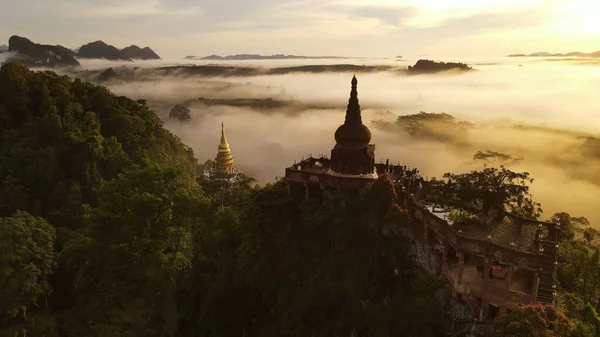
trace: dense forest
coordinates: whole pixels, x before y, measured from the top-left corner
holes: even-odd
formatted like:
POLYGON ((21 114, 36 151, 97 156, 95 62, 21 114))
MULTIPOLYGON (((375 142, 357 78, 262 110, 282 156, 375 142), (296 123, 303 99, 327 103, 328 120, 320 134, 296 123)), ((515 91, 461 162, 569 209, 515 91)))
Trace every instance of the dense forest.
POLYGON ((389 180, 382 179, 373 190, 354 194, 330 194, 323 203, 300 204, 288 199, 281 180, 258 188, 243 174, 232 179, 220 172, 195 179, 199 166, 191 150, 167 130, 145 102, 115 96, 106 89, 50 72, 32 72, 19 63, 8 63, 0 69, 0 173, 1 177, 0 198, 0 336, 241 336, 380 335, 435 336, 441 314, 435 294, 441 283, 436 277, 421 277, 421 272, 409 254, 406 238, 385 235, 379 230, 384 223, 402 224, 407 221, 406 214, 394 206, 395 191, 389 180))
MULTIPOLYGON (((410 253, 411 239, 396 234, 395 228, 408 225, 411 216, 397 205, 393 183, 384 175, 369 190, 352 193, 326 193, 322 202, 298 202, 288 198, 285 185, 280 179, 264 186, 255 186, 253 179, 242 174, 231 175, 211 169, 211 162, 199 165, 191 150, 166 129, 144 101, 115 96, 108 89, 50 72, 32 72, 19 63, 9 63, 0 68, 0 284, 0 336, 382 336, 444 336, 444 299, 438 296, 445 283, 437 275, 426 275, 410 253), (204 170, 212 170, 211 175, 197 174, 204 170)), ((564 234, 560 250, 558 311, 554 307, 524 306, 497 318, 494 333, 506 336, 598 336, 600 321, 596 311, 600 306, 600 260, 598 232, 592 229, 586 219, 560 212, 551 219, 562 224, 564 234)))

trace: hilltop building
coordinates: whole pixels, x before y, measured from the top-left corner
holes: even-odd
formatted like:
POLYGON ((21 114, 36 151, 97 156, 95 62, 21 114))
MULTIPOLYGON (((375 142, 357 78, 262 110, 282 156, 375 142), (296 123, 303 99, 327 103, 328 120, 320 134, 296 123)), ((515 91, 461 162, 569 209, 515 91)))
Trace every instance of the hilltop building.
POLYGON ((504 211, 491 215, 476 209, 463 208, 475 215, 470 221, 455 223, 450 219, 451 211, 457 208, 429 202, 427 197, 431 190, 429 183, 421 177, 419 171, 400 165, 391 165, 388 160, 375 164, 375 144, 370 144, 371 132, 362 122, 357 90, 358 79, 352 77, 351 90, 344 123, 335 132, 335 145, 331 151, 331 159, 324 154, 314 157, 310 154, 286 169, 285 179, 290 197, 302 199, 320 198, 323 190, 369 188, 380 174, 388 174, 394 182, 399 196, 398 203, 411 214, 411 226, 403 231, 413 239, 415 243, 429 248, 439 260, 438 270, 447 280, 456 298, 470 306, 476 318, 483 321, 491 320, 498 314, 515 308, 518 303, 528 304, 532 303, 555 304, 555 285, 560 227, 556 224, 526 219, 504 211))
POLYGON ((217 168, 218 168, 228 173, 234 173, 235 170, 233 157, 231 153, 230 147, 225 136, 224 129, 224 125, 222 122, 222 126, 221 139, 218 148, 217 156, 216 156, 215 160, 217 168))

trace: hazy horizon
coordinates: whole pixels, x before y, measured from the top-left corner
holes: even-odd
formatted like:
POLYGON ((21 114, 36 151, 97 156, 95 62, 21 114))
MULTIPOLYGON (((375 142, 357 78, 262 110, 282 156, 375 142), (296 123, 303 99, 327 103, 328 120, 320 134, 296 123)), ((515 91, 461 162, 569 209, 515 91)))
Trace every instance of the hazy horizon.
POLYGON ((210 0, 199 2, 188 0, 138 0, 125 3, 114 0, 80 2, 71 0, 31 0, 24 2, 0 0, 4 9, 0 14, 0 41, 7 41, 11 35, 25 36, 38 43, 59 44, 73 49, 92 41, 101 40, 121 48, 131 45, 150 46, 160 55, 166 58, 190 55, 227 55, 243 53, 262 54, 326 55, 365 57, 392 57, 409 53, 413 55, 443 55, 447 57, 490 56, 541 51, 556 52, 599 50, 600 24, 595 17, 600 5, 584 0, 487 0, 483 1, 463 0, 405 0, 401 1, 375 0, 367 2, 355 0, 290 0, 286 1, 260 0, 249 3, 239 0, 210 0))
MULTIPOLYGON (((600 157, 582 152, 586 135, 600 137, 600 118, 596 96, 600 86, 600 67, 532 59, 494 58, 479 58, 474 71, 460 74, 443 74, 411 76, 393 71, 357 73, 359 98, 363 113, 363 121, 372 130, 377 162, 386 159, 419 168, 425 177, 440 177, 446 172, 463 172, 482 167, 472 159, 476 151, 494 150, 525 158, 510 168, 530 172, 535 179, 532 189, 535 199, 543 204, 545 219, 560 210, 587 217, 598 227, 600 219, 596 204, 600 194, 600 180, 596 177, 600 167, 600 157), (479 126, 463 134, 453 134, 456 143, 413 138, 400 128, 383 129, 372 123, 379 119, 394 121, 398 116, 418 113, 419 111, 446 113, 479 126), (540 129, 525 130, 514 127, 519 124, 534 126, 540 129)), ((295 73, 279 75, 232 77, 214 77, 175 75, 152 75, 152 70, 141 79, 104 83, 117 95, 147 99, 149 104, 165 122, 165 127, 191 146, 200 163, 215 157, 220 135, 220 123, 225 122, 225 130, 237 166, 256 178, 262 184, 284 175, 286 167, 309 154, 329 153, 334 144, 333 133, 343 121, 353 72, 295 73), (190 105, 192 120, 186 123, 168 119, 168 112, 174 104, 198 97, 218 99, 251 98, 272 98, 286 103, 276 110, 221 105, 209 106, 199 103, 190 105)), ((149 68, 172 64, 222 64, 268 68, 273 67, 314 64, 385 64, 405 68, 413 62, 376 59, 342 61, 331 60, 284 60, 219 62, 170 60, 135 62, 129 66, 149 68)), ((124 63, 100 60, 82 60, 81 69, 99 70, 124 63)))

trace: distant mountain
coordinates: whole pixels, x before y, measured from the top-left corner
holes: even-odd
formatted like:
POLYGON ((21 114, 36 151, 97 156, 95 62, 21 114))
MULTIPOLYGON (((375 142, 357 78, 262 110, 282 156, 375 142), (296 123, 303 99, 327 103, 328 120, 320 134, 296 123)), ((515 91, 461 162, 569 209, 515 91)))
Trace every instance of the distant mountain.
POLYGON ((528 54, 513 54, 506 56, 509 57, 592 57, 597 58, 595 57, 600 57, 600 50, 595 52, 587 53, 578 52, 560 53, 539 52, 528 54))
POLYGON ((77 54, 78 58, 96 59, 119 60, 128 61, 132 61, 132 59, 123 55, 120 50, 113 46, 109 45, 102 41, 95 41, 82 46, 80 48, 77 54))
POLYGON ((0 53, 5 52, 7 52, 9 49, 10 48, 6 45, 0 45, 0 53))
POLYGON ((150 47, 141 48, 136 45, 132 45, 121 50, 111 45, 109 45, 102 41, 95 41, 82 46, 77 49, 77 56, 81 58, 96 59, 131 61, 135 59, 144 60, 148 60, 161 59, 150 47))
POLYGON ((75 53, 71 50, 62 46, 57 45, 55 46, 38 44, 33 42, 26 38, 14 35, 10 37, 9 42, 8 51, 14 52, 18 53, 15 57, 28 66, 44 66, 48 67, 65 66, 76 66, 80 64, 75 58, 75 53))
POLYGON ((143 48, 143 49, 135 45, 130 46, 125 48, 121 50, 121 54, 126 57, 131 59, 150 60, 157 60, 161 59, 151 48, 147 47, 143 48))
POLYGON ((345 59, 348 57, 330 56, 309 56, 287 55, 282 54, 270 55, 246 54, 237 54, 235 55, 222 56, 216 55, 212 55, 204 57, 199 57, 191 55, 185 57, 185 59, 196 60, 211 60, 215 61, 228 60, 270 60, 293 59, 345 59))

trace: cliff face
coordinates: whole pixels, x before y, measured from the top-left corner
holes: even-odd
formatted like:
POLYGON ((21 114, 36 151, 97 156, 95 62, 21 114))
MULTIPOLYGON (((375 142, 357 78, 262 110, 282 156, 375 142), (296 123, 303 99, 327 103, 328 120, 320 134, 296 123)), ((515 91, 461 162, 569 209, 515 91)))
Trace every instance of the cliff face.
POLYGON ((14 52, 18 53, 15 57, 28 66, 43 66, 47 67, 70 66, 78 66, 79 62, 74 57, 75 53, 67 48, 57 45, 56 46, 37 44, 24 37, 15 36, 10 37, 9 42, 8 51, 14 52))
POLYGON ((126 57, 130 59, 151 60, 156 60, 161 59, 151 48, 147 47, 143 48, 143 49, 135 45, 130 46, 125 48, 120 51, 122 56, 126 57))
POLYGON ((111 60, 116 60, 133 61, 129 58, 124 56, 118 49, 111 45, 106 44, 102 41, 95 41, 82 46, 80 48, 77 54, 80 58, 104 59, 111 60))

